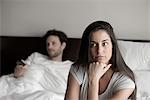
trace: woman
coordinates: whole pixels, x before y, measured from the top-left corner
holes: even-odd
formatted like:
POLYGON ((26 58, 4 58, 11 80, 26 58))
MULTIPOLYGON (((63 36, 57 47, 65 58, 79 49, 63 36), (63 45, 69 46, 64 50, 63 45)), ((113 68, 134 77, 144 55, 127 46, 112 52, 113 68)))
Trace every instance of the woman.
POLYGON ((135 100, 136 94, 136 87, 134 75, 130 68, 126 65, 122 57, 117 44, 117 41, 114 34, 112 26, 108 23, 104 21, 97 21, 92 23, 85 29, 85 30, 82 37, 81 45, 79 53, 79 57, 78 59, 73 65, 70 70, 68 81, 68 85, 65 97, 65 100, 126 100, 130 98, 135 100))

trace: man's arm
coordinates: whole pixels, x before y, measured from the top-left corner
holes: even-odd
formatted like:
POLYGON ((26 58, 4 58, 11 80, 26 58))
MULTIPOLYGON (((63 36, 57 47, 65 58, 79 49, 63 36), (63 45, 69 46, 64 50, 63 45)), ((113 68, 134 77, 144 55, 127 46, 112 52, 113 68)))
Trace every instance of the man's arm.
POLYGON ((28 67, 27 65, 30 65, 32 62, 36 57, 36 55, 39 53, 34 52, 36 53, 32 53, 24 62, 24 60, 18 61, 15 63, 17 64, 14 70, 14 77, 17 78, 22 77, 26 71, 28 67))

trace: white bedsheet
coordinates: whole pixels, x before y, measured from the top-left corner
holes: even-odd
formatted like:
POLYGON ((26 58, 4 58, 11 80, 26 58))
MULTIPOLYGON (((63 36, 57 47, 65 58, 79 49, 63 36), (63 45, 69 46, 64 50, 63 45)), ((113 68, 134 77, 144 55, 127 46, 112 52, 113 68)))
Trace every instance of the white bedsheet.
POLYGON ((50 67, 50 66, 52 62, 44 62, 41 64, 34 64, 29 67, 24 77, 21 77, 17 79, 13 77, 13 74, 9 75, 2 76, 0 79, 0 100, 64 100, 64 97, 66 89, 67 83, 67 79, 71 63, 66 62, 65 64, 64 62, 64 66, 61 64, 57 63, 50 67), (66 67, 66 64, 70 64, 68 65, 66 67), (44 65, 44 66, 42 65, 43 63, 44 65))
MULTIPOLYGON (((42 87, 40 85, 33 81, 30 82, 30 81, 19 79, 16 80, 13 76, 13 74, 9 75, 6 75, 0 78, 0 86, 4 86, 2 87, 0 87, 0 100, 64 100, 64 92, 55 92, 60 88, 54 87, 57 88, 52 91, 47 90, 42 87)), ((137 100, 150 100, 150 81, 150 71, 144 71, 134 70, 135 76, 136 76, 137 90, 137 100)), ((60 87, 62 87, 62 88, 66 87, 66 85, 60 87)))
POLYGON ((64 95, 62 94, 58 94, 53 92, 47 91, 43 91, 45 90, 41 91, 36 91, 32 93, 30 93, 22 94, 24 93, 20 94, 14 93, 10 95, 5 96, 0 98, 0 100, 64 100, 64 95))
POLYGON ((135 74, 136 81, 137 87, 137 100, 150 100, 150 71, 148 70, 143 71, 145 70, 138 71, 140 70, 135 70, 133 71, 135 74))
MULTIPOLYGON (((28 82, 23 80, 15 79, 12 74, 10 75, 9 75, 1 77, 0 82, 0 86, 4 86, 2 87, 0 87, 0 100, 63 100, 64 98, 64 93, 58 93, 54 91, 56 90, 52 91, 46 90, 44 89, 38 84, 32 81, 33 82, 28 82)), ((65 87, 64 85, 63 89, 65 87)))

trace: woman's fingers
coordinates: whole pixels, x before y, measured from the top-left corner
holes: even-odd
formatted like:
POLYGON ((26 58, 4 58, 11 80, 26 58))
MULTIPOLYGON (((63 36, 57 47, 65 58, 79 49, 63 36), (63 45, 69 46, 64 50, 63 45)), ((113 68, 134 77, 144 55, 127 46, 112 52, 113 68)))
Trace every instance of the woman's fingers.
POLYGON ((91 64, 90 62, 89 69, 89 75, 94 78, 94 77, 98 78, 98 79, 102 77, 105 72, 109 69, 112 64, 106 64, 98 62, 92 62, 91 64))
POLYGON ((102 68, 107 71, 111 66, 113 64, 109 64, 105 66, 102 68))

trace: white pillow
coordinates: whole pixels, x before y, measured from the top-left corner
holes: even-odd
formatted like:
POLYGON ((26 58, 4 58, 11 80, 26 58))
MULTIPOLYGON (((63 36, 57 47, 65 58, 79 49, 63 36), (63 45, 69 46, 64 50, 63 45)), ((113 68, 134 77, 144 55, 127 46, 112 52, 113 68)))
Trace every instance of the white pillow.
POLYGON ((150 71, 143 71, 135 70, 133 71, 135 75, 135 77, 137 88, 137 100, 150 100, 150 84, 149 86, 150 80, 150 76, 149 78, 150 74, 150 71))
POLYGON ((124 41, 118 40, 118 43, 120 51, 123 57, 123 58, 128 66, 133 70, 150 70, 150 42, 140 42, 124 41))

